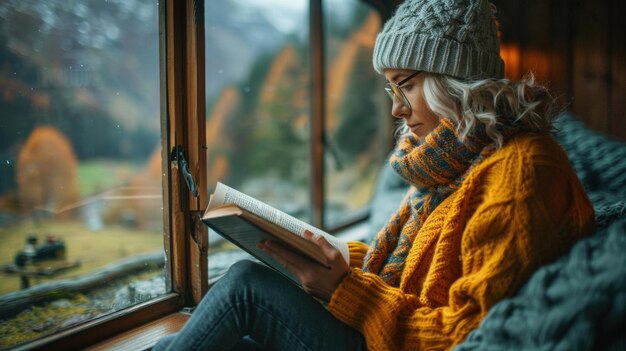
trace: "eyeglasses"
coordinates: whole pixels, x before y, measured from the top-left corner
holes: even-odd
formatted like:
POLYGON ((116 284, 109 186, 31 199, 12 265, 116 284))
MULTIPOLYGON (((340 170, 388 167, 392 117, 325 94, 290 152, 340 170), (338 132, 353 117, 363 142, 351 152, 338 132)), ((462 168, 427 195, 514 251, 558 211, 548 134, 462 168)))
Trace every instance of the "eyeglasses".
POLYGON ((385 91, 392 101, 394 101, 394 98, 398 98, 402 104, 406 106, 410 109, 411 105, 408 99, 405 95, 402 90, 402 85, 423 71, 416 71, 401 81, 396 84, 395 83, 389 82, 386 84, 385 91))

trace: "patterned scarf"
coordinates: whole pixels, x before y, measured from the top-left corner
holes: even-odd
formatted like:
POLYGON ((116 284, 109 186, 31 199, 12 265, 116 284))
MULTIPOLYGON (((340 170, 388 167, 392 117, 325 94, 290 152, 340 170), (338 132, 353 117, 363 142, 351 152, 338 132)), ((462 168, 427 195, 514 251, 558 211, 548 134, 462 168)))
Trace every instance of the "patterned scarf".
MULTIPOLYGON (((384 281, 393 286, 398 286, 401 273, 404 267, 406 257, 419 230, 428 217, 443 200, 460 186, 470 169, 495 150, 495 145, 487 135, 484 128, 477 128, 473 135, 467 136, 464 142, 460 142, 454 125, 450 119, 442 118, 438 126, 420 142, 414 135, 404 138, 389 160, 396 172, 417 189, 405 198, 400 208, 391 218, 387 225, 377 235, 370 246, 363 263, 363 271, 378 274, 384 281)), ((507 137, 513 133, 505 133, 507 137)))

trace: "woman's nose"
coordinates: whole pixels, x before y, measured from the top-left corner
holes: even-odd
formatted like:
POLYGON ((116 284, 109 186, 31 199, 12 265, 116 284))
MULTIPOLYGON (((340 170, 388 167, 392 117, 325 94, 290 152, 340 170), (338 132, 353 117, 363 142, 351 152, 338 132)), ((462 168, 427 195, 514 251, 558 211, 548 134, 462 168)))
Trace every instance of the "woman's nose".
POLYGON ((401 100, 400 98, 394 97, 392 105, 392 109, 391 112, 392 116, 393 116, 397 118, 406 118, 408 115, 409 110, 401 100))

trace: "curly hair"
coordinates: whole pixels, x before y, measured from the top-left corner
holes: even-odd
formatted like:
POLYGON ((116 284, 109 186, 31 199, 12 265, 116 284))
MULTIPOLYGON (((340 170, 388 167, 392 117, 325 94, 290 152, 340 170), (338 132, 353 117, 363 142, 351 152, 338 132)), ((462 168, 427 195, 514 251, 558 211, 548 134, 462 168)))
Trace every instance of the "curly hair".
MULTIPOLYGON (((552 123, 558 111, 555 100, 546 87, 536 83, 534 75, 530 73, 517 82, 506 79, 490 79, 471 81, 464 81, 445 75, 425 72, 423 91, 426 102, 435 115, 452 119, 456 123, 459 136, 461 142, 480 123, 484 124, 487 134, 494 142, 498 148, 502 146, 503 142, 501 131, 504 126, 513 125, 531 131, 552 131, 552 123)), ((404 126, 397 131, 402 135, 408 133, 408 128, 404 126)))

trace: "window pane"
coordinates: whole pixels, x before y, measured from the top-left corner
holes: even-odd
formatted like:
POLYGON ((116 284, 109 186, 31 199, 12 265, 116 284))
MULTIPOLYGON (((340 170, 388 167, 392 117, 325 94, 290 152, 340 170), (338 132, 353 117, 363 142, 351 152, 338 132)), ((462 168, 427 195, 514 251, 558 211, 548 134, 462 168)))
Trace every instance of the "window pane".
MULTIPOLYGON (((210 193, 219 181, 306 221, 309 221, 309 112, 310 104, 308 50, 308 3, 303 0, 225 0, 227 1, 205 1, 207 122, 208 182, 210 193)), ((235 251, 230 255, 210 256, 209 275, 214 276, 231 263, 230 257, 241 254, 235 251)), ((211 231, 209 237, 211 254, 234 249, 211 231)))
POLYGON ((158 10, 156 1, 133 0, 84 1, 80 0, 5 0, 0 3, 0 238, 0 348, 37 338, 149 299, 165 293, 160 135, 159 88, 158 10))
POLYGON ((331 0, 324 2, 324 29, 326 80, 326 106, 325 191, 325 221, 327 225, 339 224, 365 209, 372 194, 376 177, 389 151, 390 133, 389 106, 383 91, 385 82, 383 77, 375 73, 372 67, 372 54, 375 38, 380 29, 381 20, 377 12, 359 1, 331 0))

